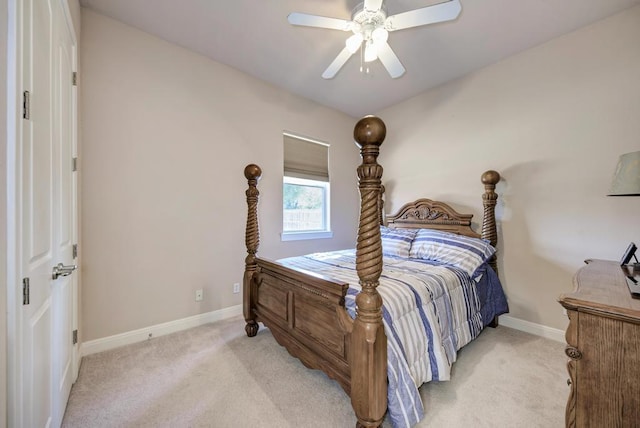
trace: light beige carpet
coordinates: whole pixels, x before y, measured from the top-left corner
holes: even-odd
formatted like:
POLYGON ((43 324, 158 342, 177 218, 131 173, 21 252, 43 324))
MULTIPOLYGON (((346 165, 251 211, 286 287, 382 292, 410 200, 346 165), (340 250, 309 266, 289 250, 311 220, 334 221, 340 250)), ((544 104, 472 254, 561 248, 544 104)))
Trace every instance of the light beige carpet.
MULTIPOLYGON (((245 337, 242 317, 229 319, 83 358, 78 380, 72 390, 62 426, 70 427, 355 427, 355 419, 348 397, 338 385, 320 372, 307 369, 276 343, 268 330, 262 328, 256 338, 245 337)), ((418 427, 563 427, 564 410, 569 390, 566 383, 566 361, 563 344, 504 327, 486 329, 476 340, 461 350, 454 367, 451 381, 426 384, 420 388, 427 415, 418 427)), ((386 419, 383 427, 391 427, 386 419)))

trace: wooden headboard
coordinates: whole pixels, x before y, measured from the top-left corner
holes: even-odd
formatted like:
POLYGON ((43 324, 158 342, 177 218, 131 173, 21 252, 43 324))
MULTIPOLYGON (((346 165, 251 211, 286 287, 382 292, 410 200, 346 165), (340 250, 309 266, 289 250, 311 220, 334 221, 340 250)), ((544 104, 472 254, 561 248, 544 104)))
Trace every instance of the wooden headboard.
MULTIPOLYGON (((387 226, 394 228, 424 228, 435 229, 488 240, 494 248, 498 242, 495 209, 498 197, 495 191, 496 184, 500 181, 500 174, 492 169, 483 173, 481 177, 485 190, 482 196, 484 210, 483 214, 481 234, 475 232, 471 227, 472 214, 460 214, 446 203, 427 199, 420 199, 402 206, 396 214, 386 217, 387 226)), ((380 195, 378 205, 380 212, 380 219, 383 219, 382 212, 385 203, 380 195)), ((497 271, 497 264, 496 257, 495 254, 488 263, 497 271)))
POLYGON ((426 199, 419 199, 415 201, 406 204, 394 215, 386 217, 387 226, 393 228, 426 228, 440 230, 454 233, 477 238, 481 237, 480 233, 475 232, 471 227, 472 214, 460 214, 450 206, 443 202, 426 199))

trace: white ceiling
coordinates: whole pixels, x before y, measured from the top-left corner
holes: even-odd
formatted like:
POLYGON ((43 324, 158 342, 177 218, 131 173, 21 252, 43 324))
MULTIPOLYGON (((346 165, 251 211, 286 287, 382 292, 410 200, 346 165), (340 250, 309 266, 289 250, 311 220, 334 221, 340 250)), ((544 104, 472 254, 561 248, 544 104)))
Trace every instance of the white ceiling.
MULTIPOLYGON (((332 80, 323 80, 320 75, 341 50, 350 33, 334 30, 293 26, 287 23, 287 15, 294 11, 349 20, 357 0, 82 0, 83 6, 204 55, 296 94, 357 117, 377 111, 536 45, 638 4, 640 0, 462 0, 462 14, 454 21, 409 29, 390 33, 389 43, 407 70, 401 78, 391 79, 378 60, 372 65, 370 75, 361 74, 359 55, 354 55, 332 80)), ((437 0, 384 0, 389 15, 441 2, 437 0)))

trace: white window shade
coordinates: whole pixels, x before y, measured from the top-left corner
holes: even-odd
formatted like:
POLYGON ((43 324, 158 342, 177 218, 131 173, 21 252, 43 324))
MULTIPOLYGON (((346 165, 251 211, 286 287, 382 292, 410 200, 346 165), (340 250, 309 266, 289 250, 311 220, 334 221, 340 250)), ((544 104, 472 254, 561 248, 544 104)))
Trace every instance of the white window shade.
POLYGON ((315 142, 284 133, 284 176, 329 182, 328 154, 329 150, 329 146, 323 143, 315 142))

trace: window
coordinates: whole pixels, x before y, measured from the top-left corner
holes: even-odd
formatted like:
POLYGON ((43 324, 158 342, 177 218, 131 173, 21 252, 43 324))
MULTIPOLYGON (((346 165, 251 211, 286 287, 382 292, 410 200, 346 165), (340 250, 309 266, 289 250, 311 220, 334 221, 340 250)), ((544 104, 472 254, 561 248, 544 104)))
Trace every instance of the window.
POLYGON ((326 207, 328 207, 328 195, 329 183, 320 181, 301 179, 285 176, 283 190, 283 232, 320 232, 328 230, 328 217, 326 207))
POLYGON ((332 237, 330 226, 330 187, 328 169, 328 144, 297 136, 284 132, 284 166, 283 189, 283 226, 282 241, 290 240, 323 238, 332 237))

